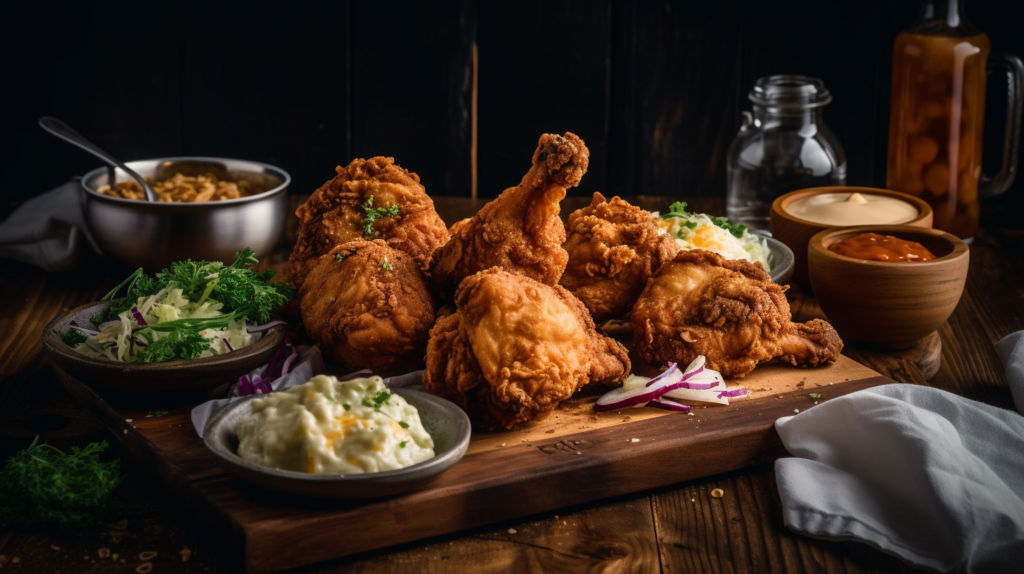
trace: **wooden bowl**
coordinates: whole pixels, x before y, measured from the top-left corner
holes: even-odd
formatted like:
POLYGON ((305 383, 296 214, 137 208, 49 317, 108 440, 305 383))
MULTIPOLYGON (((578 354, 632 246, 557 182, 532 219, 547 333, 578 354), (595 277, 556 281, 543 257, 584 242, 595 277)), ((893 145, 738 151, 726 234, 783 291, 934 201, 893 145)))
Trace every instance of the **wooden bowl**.
POLYGON ((903 225, 927 228, 932 228, 933 214, 931 207, 923 200, 903 193, 881 189, 863 187, 831 186, 799 190, 782 195, 773 202, 770 214, 770 228, 772 236, 788 246, 793 252, 795 261, 793 275, 793 279, 800 284, 809 285, 808 262, 808 243, 812 236, 833 226, 812 222, 791 215, 786 209, 792 202, 808 196, 829 193, 855 193, 889 196, 905 201, 916 207, 919 213, 917 218, 903 225))
POLYGON ((969 253, 967 245, 954 235, 942 231, 905 225, 834 228, 818 233, 811 238, 808 250, 810 281, 816 298, 828 320, 844 338, 865 342, 887 349, 901 349, 910 347, 940 327, 952 313, 962 295, 968 271, 969 253), (827 249, 835 242, 867 232, 889 235, 920 243, 935 255, 936 259, 924 262, 900 263, 861 260, 841 255, 827 249))
POLYGON ((81 327, 89 328, 93 326, 91 318, 108 309, 112 301, 101 301, 79 307, 53 320, 43 329, 42 340, 45 349, 54 363, 75 378, 99 391, 115 391, 136 394, 161 394, 208 390, 231 381, 268 362, 273 353, 285 342, 285 326, 279 325, 266 331, 260 340, 251 345, 227 354, 188 361, 183 360, 144 364, 121 363, 82 355, 66 345, 59 336, 67 330, 72 319, 81 327))

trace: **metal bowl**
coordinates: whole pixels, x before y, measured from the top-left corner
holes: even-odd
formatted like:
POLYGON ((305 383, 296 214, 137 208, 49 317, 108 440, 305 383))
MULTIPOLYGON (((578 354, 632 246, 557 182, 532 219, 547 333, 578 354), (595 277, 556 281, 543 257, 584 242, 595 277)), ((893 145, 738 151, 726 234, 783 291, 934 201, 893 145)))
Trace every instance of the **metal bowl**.
POLYGON ((167 267, 170 263, 184 259, 232 262, 237 252, 249 246, 259 258, 269 252, 278 242, 284 229, 288 206, 287 189, 292 178, 284 170, 263 163, 233 159, 202 157, 174 157, 127 162, 128 166, 144 177, 164 179, 179 173, 188 176, 211 173, 222 179, 233 181, 244 179, 268 190, 260 194, 236 199, 196 203, 151 202, 118 198, 100 194, 98 188, 131 180, 124 171, 98 167, 81 178, 83 214, 94 238, 104 254, 135 267, 141 267, 150 272, 167 267))

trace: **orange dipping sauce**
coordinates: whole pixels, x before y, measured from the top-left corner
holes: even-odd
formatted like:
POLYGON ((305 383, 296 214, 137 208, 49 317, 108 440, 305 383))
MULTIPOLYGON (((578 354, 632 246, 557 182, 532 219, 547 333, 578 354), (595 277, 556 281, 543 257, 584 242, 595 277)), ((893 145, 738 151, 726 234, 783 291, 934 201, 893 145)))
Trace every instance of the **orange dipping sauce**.
POLYGON ((929 250, 919 243, 890 236, 873 233, 864 233, 829 245, 829 250, 848 257, 865 260, 902 263, 928 261, 937 258, 929 250))

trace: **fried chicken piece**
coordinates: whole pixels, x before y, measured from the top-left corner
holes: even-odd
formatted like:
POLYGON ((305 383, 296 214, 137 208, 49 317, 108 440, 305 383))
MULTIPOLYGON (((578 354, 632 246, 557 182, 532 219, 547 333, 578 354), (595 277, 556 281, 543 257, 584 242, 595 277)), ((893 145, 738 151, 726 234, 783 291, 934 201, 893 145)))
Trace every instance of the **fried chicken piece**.
POLYGON ((568 131, 564 136, 543 134, 533 157, 533 165, 517 187, 507 189, 497 198, 486 205, 473 217, 455 224, 450 230, 451 240, 434 253, 431 271, 434 286, 442 297, 449 299, 464 278, 494 266, 552 285, 557 285, 569 256, 561 246, 565 239, 565 229, 559 218, 560 200, 565 197, 567 188, 578 185, 588 166, 589 152, 582 140, 568 131))
POLYGON ((599 334, 584 305, 563 287, 551 286, 495 267, 468 277, 462 282, 455 297, 457 310, 441 318, 430 332, 423 386, 427 391, 450 400, 461 406, 478 427, 485 429, 508 428, 543 417, 585 385, 618 382, 630 372, 631 367, 626 348, 612 339, 599 334))
POLYGON ((785 288, 775 284, 760 264, 741 260, 727 260, 714 253, 701 250, 684 250, 662 266, 644 290, 632 311, 634 350, 646 361, 688 364, 699 355, 705 355, 709 367, 727 376, 741 377, 752 371, 759 363, 779 358, 797 366, 816 366, 835 362, 844 344, 831 325, 819 318, 804 324, 791 322, 790 307, 784 295, 785 288))
POLYGON ((607 202, 602 193, 594 193, 591 205, 569 214, 567 227, 568 239, 562 246, 569 254, 568 263, 560 283, 582 301, 597 323, 622 315, 633 306, 649 279, 662 263, 671 259, 679 249, 675 241, 667 234, 661 232, 651 213, 616 197, 607 202))
POLYGON ((426 279, 410 255, 389 246, 382 240, 367 241, 358 239, 337 247, 321 258, 308 275, 299 293, 302 318, 307 332, 326 357, 353 370, 368 369, 381 376, 401 374, 422 368, 429 331, 435 320, 435 304, 426 279))
POLYGON ((375 157, 368 159, 355 159, 346 168, 336 167, 337 176, 324 184, 296 211, 300 224, 297 240, 289 261, 289 281, 297 290, 321 257, 339 245, 357 239, 383 239, 390 246, 408 253, 422 270, 426 270, 433 252, 448 239, 447 228, 437 213, 418 176, 396 165, 391 157, 375 157))

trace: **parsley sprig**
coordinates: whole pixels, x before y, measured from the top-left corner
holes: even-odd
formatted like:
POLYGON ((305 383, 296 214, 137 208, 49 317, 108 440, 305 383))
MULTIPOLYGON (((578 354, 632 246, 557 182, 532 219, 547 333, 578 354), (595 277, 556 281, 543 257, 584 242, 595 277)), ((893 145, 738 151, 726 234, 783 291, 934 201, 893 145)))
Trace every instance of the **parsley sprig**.
POLYGON ((14 524, 56 523, 61 527, 88 526, 113 513, 123 510, 123 505, 112 493, 125 476, 120 473, 120 461, 101 462, 98 455, 108 447, 107 441, 89 444, 83 449, 72 447, 70 455, 48 444, 38 444, 38 437, 30 447, 8 458, 0 477, 0 526, 7 527, 14 524))
POLYGON ((377 220, 384 217, 393 217, 398 215, 399 211, 399 206, 394 204, 387 208, 381 207, 374 207, 374 196, 370 195, 365 202, 360 206, 364 212, 363 226, 364 236, 367 240, 373 237, 378 233, 374 229, 374 225, 377 220))
MULTIPOLYGON (((714 225, 724 229, 737 238, 742 238, 748 229, 745 225, 730 222, 727 217, 713 216, 707 216, 714 225)), ((687 202, 675 202, 670 205, 666 213, 661 215, 661 219, 678 218, 686 218, 692 215, 687 209, 687 202)), ((683 225, 691 230, 696 228, 696 222, 688 221, 683 225)), ((678 235, 682 239, 682 231, 680 228, 678 235)))
POLYGON ((68 346, 73 348, 80 344, 85 342, 87 338, 82 332, 76 329, 70 328, 60 335, 61 340, 68 346))

